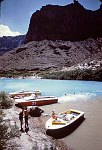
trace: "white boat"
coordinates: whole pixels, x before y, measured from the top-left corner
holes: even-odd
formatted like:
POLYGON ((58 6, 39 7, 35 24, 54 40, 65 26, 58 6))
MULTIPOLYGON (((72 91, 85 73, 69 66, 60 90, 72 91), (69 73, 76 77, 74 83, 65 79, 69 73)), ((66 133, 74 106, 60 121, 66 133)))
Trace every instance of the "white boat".
POLYGON ((10 97, 15 99, 20 98, 27 96, 29 96, 33 94, 37 94, 35 95, 40 96, 41 95, 41 91, 38 90, 34 91, 27 91, 23 90, 21 91, 9 93, 9 95, 10 97))
POLYGON ((51 117, 46 123, 45 125, 47 132, 47 134, 56 138, 60 138, 65 136, 69 134, 75 130, 78 126, 84 119, 84 115, 85 113, 81 111, 72 109, 70 109, 57 115, 55 119, 51 117))
POLYGON ((34 93, 33 95, 19 99, 15 99, 15 105, 18 106, 22 106, 20 107, 24 106, 22 107, 29 106, 41 106, 46 105, 53 104, 58 102, 58 98, 54 96, 39 96, 35 97, 34 93))

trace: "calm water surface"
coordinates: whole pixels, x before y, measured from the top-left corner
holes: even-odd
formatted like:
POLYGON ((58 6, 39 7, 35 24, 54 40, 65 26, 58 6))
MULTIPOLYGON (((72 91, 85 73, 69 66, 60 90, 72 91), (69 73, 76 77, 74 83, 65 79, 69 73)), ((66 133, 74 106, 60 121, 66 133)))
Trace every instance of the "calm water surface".
POLYGON ((88 96, 88 97, 93 96, 102 96, 102 82, 88 81, 84 81, 66 80, 56 80, 38 79, 14 79, 2 78, 4 79, 0 79, 0 91, 11 92, 19 91, 23 89, 26 90, 34 91, 35 90, 40 90, 42 93, 42 95, 51 95, 55 96, 60 97, 66 94, 70 97, 73 97, 71 96, 78 98, 82 97, 84 98, 88 96))

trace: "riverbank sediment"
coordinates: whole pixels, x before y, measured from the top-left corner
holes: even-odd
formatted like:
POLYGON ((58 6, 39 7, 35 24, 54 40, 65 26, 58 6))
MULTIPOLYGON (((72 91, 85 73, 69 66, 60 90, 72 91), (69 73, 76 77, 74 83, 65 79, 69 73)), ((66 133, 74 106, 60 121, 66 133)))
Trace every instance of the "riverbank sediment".
MULTIPOLYGON (((10 140, 8 144, 8 146, 6 150, 11 150, 13 146, 16 150, 34 150, 32 149, 37 150, 35 149, 39 150, 43 150, 48 149, 48 150, 52 149, 59 150, 70 150, 72 149, 67 146, 66 146, 62 140, 58 140, 54 139, 53 138, 48 136, 47 134, 46 136, 46 132, 44 124, 43 119, 45 116, 40 116, 42 117, 30 117, 29 120, 29 129, 28 133, 24 132, 25 133, 20 133, 20 137, 18 138, 19 137, 10 140)), ((16 124, 20 131, 20 123, 18 117, 18 113, 19 115, 20 109, 18 108, 14 107, 10 109, 5 109, 4 112, 6 114, 4 118, 4 120, 9 120, 9 124, 16 124)), ((24 129, 24 124, 23 127, 24 129)))
MULTIPOLYGON (((43 109, 45 114, 49 114, 46 116, 47 115, 43 116, 43 115, 39 118, 29 118, 29 130, 28 134, 22 132, 20 138, 17 138, 11 141, 11 143, 15 143, 16 144, 18 149, 16 150, 26 150, 34 148, 34 146, 38 148, 38 150, 44 150, 45 147, 50 150, 51 148, 52 147, 56 149, 57 150, 70 150, 68 149, 77 150, 101 150, 102 144, 101 140, 102 138, 101 127, 102 129, 102 96, 98 97, 94 97, 94 99, 88 99, 76 100, 70 101, 70 99, 69 99, 66 101, 59 101, 58 103, 50 105, 42 106, 39 108, 43 109), (79 110, 85 112, 85 120, 81 123, 79 127, 69 135, 61 139, 54 139, 46 134, 45 125, 46 121, 51 117, 52 110, 55 109, 55 111, 57 114, 66 110, 70 109, 70 108, 79 110)), ((6 114, 6 119, 8 119, 16 123, 20 130, 20 123, 18 118, 18 114, 20 110, 19 108, 13 107, 13 108, 5 110, 4 111, 6 114)))
MULTIPOLYGON (((79 127, 69 135, 61 139, 66 145, 70 147, 74 150, 101 150, 102 146, 102 141, 101 143, 102 135, 101 129, 102 127, 102 96, 92 99, 88 100, 70 101, 70 100, 66 102, 58 103, 55 105, 44 106, 41 108, 45 110, 45 113, 51 114, 51 110, 55 109, 56 114, 57 113, 62 112, 71 108, 74 109, 80 110, 84 112, 85 112, 85 120, 81 123, 79 127)), ((47 118, 45 118, 44 122, 46 122, 47 118)))

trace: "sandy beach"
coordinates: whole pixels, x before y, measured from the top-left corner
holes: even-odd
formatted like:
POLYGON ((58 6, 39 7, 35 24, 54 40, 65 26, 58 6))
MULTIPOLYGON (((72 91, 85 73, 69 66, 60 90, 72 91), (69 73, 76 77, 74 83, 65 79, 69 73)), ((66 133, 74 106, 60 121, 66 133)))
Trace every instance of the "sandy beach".
MULTIPOLYGON (((74 132, 67 136, 61 139, 65 144, 72 148, 72 150, 101 150, 102 148, 102 113, 102 97, 98 98, 98 96, 96 99, 92 100, 74 101, 69 101, 64 103, 59 103, 52 105, 40 107, 46 111, 44 112, 49 114, 50 115, 52 110, 55 109, 56 113, 57 113, 61 112, 70 108, 77 109, 85 112, 85 119, 81 124, 74 132)), ((49 116, 44 118, 43 119, 44 124, 49 117, 49 116)))
MULTIPOLYGON (((21 109, 14 106, 12 108, 8 109, 4 109, 5 116, 3 117, 6 122, 9 126, 15 126, 16 124, 17 129, 19 132, 19 137, 11 138, 7 143, 7 145, 6 150, 29 150, 27 149, 32 150, 43 150, 47 149, 48 150, 52 149, 59 150, 73 150, 67 146, 62 140, 58 139, 57 140, 51 137, 46 134, 45 126, 45 122, 46 115, 44 114, 40 117, 30 117, 29 115, 29 120, 28 122, 29 126, 29 130, 26 134, 26 132, 20 132, 20 126, 19 115, 18 115, 21 110, 21 109)), ((23 121, 23 128, 25 131, 25 125, 23 121)))
MULTIPOLYGON (((30 130, 29 130, 28 134, 24 133, 21 133, 21 135, 19 139, 16 139, 16 141, 12 141, 12 142, 16 142, 17 145, 19 150, 28 150, 28 148, 30 149, 33 147, 34 143, 38 145, 36 146, 40 146, 39 149, 39 150, 43 150, 45 144, 50 150, 50 145, 51 147, 52 143, 57 146, 58 149, 63 150, 70 150, 68 149, 75 150, 101 150, 102 148, 102 141, 101 143, 102 135, 102 97, 98 97, 95 99, 94 97, 94 100, 83 100, 77 101, 79 100, 73 101, 59 101, 58 103, 50 105, 43 106, 39 107, 44 110, 44 114, 48 114, 47 115, 43 115, 42 113, 41 117, 37 117, 32 118, 32 116, 29 120, 29 126, 30 130), (51 117, 52 110, 55 109, 55 111, 57 114, 71 108, 86 112, 85 113, 85 119, 76 130, 74 130, 71 134, 66 136, 66 137, 59 139, 54 139, 51 137, 46 135, 45 124, 47 120, 51 117)), ((20 110, 19 108, 13 107, 13 108, 9 110, 9 109, 4 111, 7 115, 6 114, 6 118, 12 120, 16 122, 18 127, 20 128, 20 122, 19 124, 18 114, 20 110)))

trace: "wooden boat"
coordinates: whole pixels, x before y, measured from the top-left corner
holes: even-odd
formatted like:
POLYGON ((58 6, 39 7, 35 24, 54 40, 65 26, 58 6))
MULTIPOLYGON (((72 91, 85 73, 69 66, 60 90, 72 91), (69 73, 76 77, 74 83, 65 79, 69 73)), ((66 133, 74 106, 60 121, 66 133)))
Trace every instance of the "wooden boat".
POLYGON ((29 91, 21 90, 23 91, 9 93, 9 95, 11 98, 15 98, 15 99, 24 97, 29 96, 32 94, 36 94, 36 96, 40 96, 41 95, 41 91, 38 90, 34 91, 29 91))
POLYGON ((81 111, 72 109, 70 109, 66 111, 59 114, 54 118, 52 117, 47 121, 45 125, 47 132, 47 134, 56 138, 61 138, 69 134, 75 130, 80 124, 84 119, 84 115, 85 113, 81 111))
POLYGON ((15 99, 15 105, 18 106, 16 105, 23 106, 41 106, 46 105, 53 104, 58 102, 58 98, 53 96, 39 96, 35 97, 31 95, 32 96, 25 97, 21 99, 15 99))

